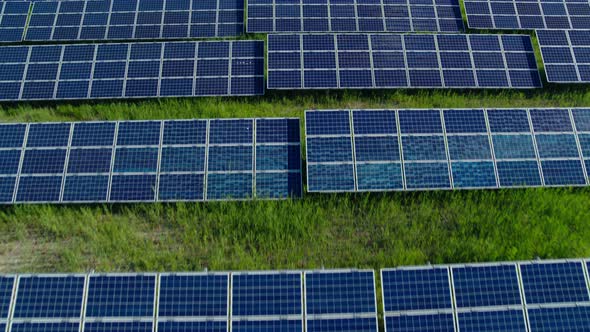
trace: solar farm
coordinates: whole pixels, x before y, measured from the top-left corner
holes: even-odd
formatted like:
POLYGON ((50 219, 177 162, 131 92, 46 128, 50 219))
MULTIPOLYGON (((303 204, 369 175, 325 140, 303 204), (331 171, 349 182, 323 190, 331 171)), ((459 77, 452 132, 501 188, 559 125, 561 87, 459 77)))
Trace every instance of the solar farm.
POLYGON ((170 332, 174 331, 241 332, 463 332, 470 331, 559 332, 590 331, 590 30, 589 0, 5 0, 0 1, 0 332, 170 332))

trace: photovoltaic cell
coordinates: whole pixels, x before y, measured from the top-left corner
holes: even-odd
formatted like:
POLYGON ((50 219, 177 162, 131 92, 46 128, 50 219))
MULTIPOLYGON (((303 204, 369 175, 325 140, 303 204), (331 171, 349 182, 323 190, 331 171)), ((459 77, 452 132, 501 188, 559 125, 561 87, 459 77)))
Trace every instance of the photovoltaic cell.
POLYGON ((228 308, 229 274, 166 274, 160 276, 158 311, 158 318, 207 317, 228 317, 228 308))
POLYGON ((469 27, 473 29, 529 30, 538 29, 554 29, 558 30, 569 29, 590 29, 590 3, 583 1, 559 0, 548 2, 540 2, 517 0, 468 0, 464 2, 469 27))
POLYGON ((302 277, 301 272, 262 272, 258 273, 232 273, 232 316, 231 320, 232 330, 243 331, 303 331, 303 300, 302 277))
POLYGON ((276 199, 302 196, 299 119, 278 119, 260 119, 94 122, 0 125, 0 194, 2 203, 30 203, 41 202, 64 203, 162 201, 194 201, 253 198, 276 199))
POLYGON ((258 95, 264 93, 264 42, 252 41, 203 41, 201 42, 188 42, 74 45, 28 46, 8 46, 2 49, 0 57, 0 100, 6 101, 29 100, 100 99, 208 96, 227 95, 258 95))
POLYGON ((516 265, 510 264, 504 265, 472 265, 460 267, 452 267, 454 289, 457 308, 470 308, 500 306, 522 306, 522 302, 520 296, 520 290, 516 265))
POLYGON ((20 332, 75 332, 79 331, 80 323, 74 322, 15 322, 11 324, 11 331, 20 332))
POLYGON ((0 43, 13 42, 22 42, 24 33, 27 22, 28 15, 31 6, 31 2, 9 2, 5 1, 0 4, 0 43))
POLYGON ((519 35, 478 35, 374 34, 270 34, 268 38, 268 78, 267 85, 269 89, 369 89, 392 88, 533 88, 542 87, 531 42, 529 36, 519 35))
POLYGON ((89 0, 85 1, 34 2, 25 40, 32 41, 112 40, 167 39, 204 38, 240 36, 243 32, 244 2, 239 0, 209 0, 205 1, 151 0, 89 0))
POLYGON ((517 310, 507 310, 462 312, 458 313, 458 324, 460 331, 472 332, 481 331, 494 331, 521 332, 527 331, 526 323, 522 309, 517 310))
POLYGON ((425 110, 410 109, 406 110, 350 110, 306 111, 306 129, 308 176, 308 191, 313 192, 334 192, 498 188, 552 186, 582 186, 587 184, 587 165, 590 161, 590 112, 586 109, 463 109, 425 110))
POLYGON ((163 332, 191 331, 196 332, 227 332, 227 321, 158 321, 158 331, 163 332))
POLYGON ((531 332, 546 332, 559 330, 564 331, 582 331, 590 325, 590 306, 586 305, 581 306, 562 307, 550 308, 537 308, 528 310, 528 316, 531 332))
POLYGON ((323 270, 305 272, 305 297, 306 331, 378 331, 377 321, 375 284, 373 271, 354 271, 323 270))
POLYGON ((62 319, 77 318, 81 318, 83 302, 85 283, 86 279, 84 275, 61 276, 57 275, 37 276, 33 275, 31 276, 20 276, 13 316, 16 319, 45 319, 58 318, 62 319))
MULTIPOLYGON (((536 30, 537 37, 548 82, 559 83, 586 83, 590 82, 590 30, 586 30, 577 29, 575 30, 536 30)), ((579 5, 584 5, 588 7, 588 17, 585 22, 590 25, 590 3, 580 3, 579 5)), ((588 25, 587 29, 590 29, 588 25)))
POLYGON ((564 303, 590 302, 586 278, 584 274, 582 262, 576 261, 541 262, 524 263, 520 264, 525 299, 528 305, 534 305, 564 303))
POLYGON ((420 31, 443 32, 456 32, 464 30, 459 2, 454 0, 442 1, 373 1, 354 0, 344 1, 331 0, 315 1, 294 0, 290 1, 254 0, 248 2, 248 33, 296 32, 416 32, 420 31))
POLYGON ((153 331, 153 322, 149 321, 106 321, 104 322, 85 322, 84 327, 84 331, 91 332, 149 332, 153 331))
POLYGON ((9 314, 12 298, 14 283, 16 278, 13 276, 1 276, 0 279, 0 320, 6 320, 9 318, 9 314))
POLYGON ((385 327, 386 331, 413 332, 455 332, 453 313, 423 313, 419 314, 413 313, 415 314, 408 314, 385 316, 385 327))
POLYGON ((396 312, 436 310, 452 310, 452 302, 448 268, 438 267, 433 268, 415 269, 386 269, 382 270, 382 284, 383 290, 384 310, 386 314, 396 312))
POLYGON ((156 291, 156 275, 120 275, 112 274, 110 275, 93 275, 89 276, 88 293, 86 307, 86 318, 97 318, 154 317, 154 311, 156 291))

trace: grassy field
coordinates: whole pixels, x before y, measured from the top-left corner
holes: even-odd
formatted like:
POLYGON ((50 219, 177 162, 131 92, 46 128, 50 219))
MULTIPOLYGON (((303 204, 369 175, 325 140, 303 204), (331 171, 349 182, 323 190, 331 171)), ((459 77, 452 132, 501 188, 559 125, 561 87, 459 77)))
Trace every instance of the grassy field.
MULTIPOLYGON (((590 256, 590 189, 546 189, 335 195, 306 195, 302 200, 217 203, 57 206, 12 206, 0 208, 0 272, 143 271, 227 270, 338 267, 378 268, 417 264, 555 258, 590 256)), ((5 105, 0 114, 2 121, 69 121, 107 119, 145 119, 286 116, 302 117, 304 109, 321 108, 346 108, 513 107, 590 106, 590 91, 579 87, 549 87, 542 90, 518 91, 418 91, 271 93, 259 98, 230 98, 176 99, 133 102, 104 102, 96 104, 31 104, 5 105)))

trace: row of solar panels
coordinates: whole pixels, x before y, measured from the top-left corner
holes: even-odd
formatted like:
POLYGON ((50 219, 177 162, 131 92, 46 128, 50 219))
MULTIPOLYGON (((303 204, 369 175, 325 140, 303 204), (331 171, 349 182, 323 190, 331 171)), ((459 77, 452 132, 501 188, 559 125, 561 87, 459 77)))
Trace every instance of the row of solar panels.
MULTIPOLYGON (((42 46, 8 46, 0 48, 0 101, 28 100, 45 100, 201 96, 264 95, 264 43, 260 41, 203 41, 196 42, 48 45, 42 46)), ((541 85, 530 37, 514 35, 505 36, 489 35, 369 35, 319 34, 315 35, 270 35, 268 49, 268 87, 272 89, 405 88, 534 88, 541 85)))
MULTIPOLYGON (((190 331, 196 332, 247 331, 341 331, 378 332, 377 302, 374 272, 369 270, 320 270, 316 271, 273 271, 218 273, 107 274, 40 275, 0 276, 0 323, 3 331, 42 331, 46 332, 101 331, 105 332, 190 331)), ((579 260, 517 262, 440 266, 405 267, 381 270, 381 284, 385 330, 402 332, 501 331, 525 332, 584 331, 590 326, 590 294, 588 272, 590 262, 579 260)))
MULTIPOLYGON (((108 40, 202 38, 238 36, 244 32, 244 0, 94 0, 72 1, 3 1, 0 13, 0 42, 41 41, 108 40)), ((359 0, 337 1, 280 1, 248 0, 248 32, 254 33, 287 32, 416 32, 423 31, 446 32, 458 32, 464 30, 460 6, 458 0, 404 0, 391 3, 359 0)))
POLYGON ((65 332, 83 331, 108 332, 137 332, 160 331, 225 332, 231 327, 231 331, 302 331, 305 324, 308 331, 344 331, 344 327, 356 326, 355 331, 377 330, 377 310, 374 271, 323 270, 302 272, 296 271, 220 273, 140 274, 40 275, 0 276, 0 331, 4 332, 7 324, 10 332, 22 331, 65 332))
MULTIPOLYGON (((53 203, 189 201, 302 197, 302 168, 299 119, 261 118, 257 119, 232 119, 6 124, 0 124, 0 204, 53 203)), ((342 110, 307 111, 305 115, 306 138, 307 188, 308 192, 351 192, 532 187, 585 186, 590 184, 590 108, 568 109, 472 109, 342 110)))
POLYGON ((301 172, 300 131, 299 119, 246 119, 182 120, 58 123, 0 124, 0 201, 5 204, 42 202, 61 203, 85 202, 192 201, 236 199, 301 197, 301 172))
POLYGON ((590 108, 580 109, 499 109, 359 110, 306 111, 307 190, 311 192, 332 192, 496 188, 553 186, 585 186, 590 184, 588 174, 590 167, 590 108))
POLYGON ((239 36, 243 33, 244 23, 244 0, 88 0, 84 1, 40 1, 36 2, 20 1, 3 1, 1 5, 0 18, 0 42, 41 41, 111 40, 212 38, 219 37, 239 36))

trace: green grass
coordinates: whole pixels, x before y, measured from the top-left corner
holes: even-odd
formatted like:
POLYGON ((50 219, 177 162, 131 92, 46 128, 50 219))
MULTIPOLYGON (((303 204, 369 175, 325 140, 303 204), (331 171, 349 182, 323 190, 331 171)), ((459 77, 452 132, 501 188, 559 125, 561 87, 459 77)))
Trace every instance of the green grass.
MULTIPOLYGON (((209 203, 63 206, 8 206, 0 209, 0 272, 150 271, 290 269, 353 267, 378 268, 412 264, 515 260, 590 256, 590 189, 545 189, 333 195, 306 194, 302 200, 209 203)), ((171 99, 133 102, 106 101, 94 104, 49 103, 5 105, 0 114, 1 121, 56 121, 236 117, 302 117, 304 109, 341 108, 521 107, 590 106, 590 91, 581 87, 551 88, 527 91, 414 91, 271 93, 264 97, 242 98, 171 99)))

